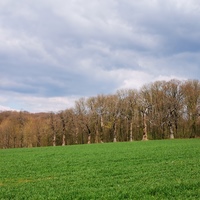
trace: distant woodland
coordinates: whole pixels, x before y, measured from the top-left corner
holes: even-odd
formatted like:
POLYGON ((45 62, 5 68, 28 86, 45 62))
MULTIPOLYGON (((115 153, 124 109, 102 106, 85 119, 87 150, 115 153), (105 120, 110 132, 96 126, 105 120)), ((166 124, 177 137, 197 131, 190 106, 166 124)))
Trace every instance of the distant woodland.
POLYGON ((24 111, 19 112, 9 111, 4 111, 0 112, 0 148, 13 148, 51 146, 63 145, 112 142, 124 141, 145 140, 183 138, 191 138, 200 137, 200 82, 196 80, 178 81, 180 80, 173 80, 169 81, 157 81, 143 86, 140 90, 130 89, 122 89, 111 95, 98 95, 94 97, 86 98, 82 98, 76 101, 74 107, 69 109, 63 110, 56 113, 31 113, 24 111))

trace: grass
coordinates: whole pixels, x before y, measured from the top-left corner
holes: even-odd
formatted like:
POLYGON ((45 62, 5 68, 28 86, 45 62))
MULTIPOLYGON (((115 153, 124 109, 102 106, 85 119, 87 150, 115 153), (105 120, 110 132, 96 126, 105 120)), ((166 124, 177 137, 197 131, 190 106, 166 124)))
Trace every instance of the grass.
POLYGON ((71 199, 104 199, 108 200, 125 199, 200 199, 200 139, 185 139, 183 140, 168 140, 141 142, 96 144, 86 145, 79 145, 60 147, 31 148, 29 149, 14 149, 0 150, 0 200, 13 199, 71 199))

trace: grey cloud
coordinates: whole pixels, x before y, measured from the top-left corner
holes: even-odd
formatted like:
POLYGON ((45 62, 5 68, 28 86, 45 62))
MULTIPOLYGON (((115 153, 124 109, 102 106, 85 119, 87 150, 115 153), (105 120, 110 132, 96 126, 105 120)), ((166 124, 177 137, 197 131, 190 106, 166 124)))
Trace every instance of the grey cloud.
POLYGON ((34 96, 39 98, 48 97, 46 98, 63 97, 74 95, 79 96, 88 96, 103 93, 109 93, 123 87, 138 87, 144 82, 161 77, 199 78, 200 71, 199 66, 199 59, 200 43, 199 41, 200 29, 198 25, 200 17, 200 3, 194 0, 189 1, 183 0, 168 1, 160 0, 150 2, 147 0, 136 1, 124 0, 123 2, 118 0, 95 0, 91 1, 87 0, 68 1, 60 0, 43 0, 27 1, 25 0, 17 1, 8 0, 0 2, 0 79, 3 81, 0 84, 0 89, 3 95, 7 91, 14 94, 34 96), (137 78, 138 75, 146 77, 147 78, 137 78))
MULTIPOLYGON (((200 9, 199 5, 195 5, 196 1, 189 2, 187 1, 164 1, 160 0, 149 3, 145 1, 131 3, 131 7, 129 0, 127 5, 122 6, 123 11, 122 18, 125 17, 125 21, 128 21, 129 24, 134 25, 135 23, 135 27, 139 27, 139 33, 150 35, 151 38, 155 37, 159 38, 161 54, 166 53, 170 54, 182 51, 189 51, 192 49, 198 49, 199 43, 194 46, 194 41, 197 41, 197 37, 193 33, 200 33, 200 27, 195 23, 199 23, 195 20, 200 17, 199 13, 200 9)), ((158 51, 158 48, 154 49, 158 51)), ((156 53, 155 51, 152 52, 156 53)))

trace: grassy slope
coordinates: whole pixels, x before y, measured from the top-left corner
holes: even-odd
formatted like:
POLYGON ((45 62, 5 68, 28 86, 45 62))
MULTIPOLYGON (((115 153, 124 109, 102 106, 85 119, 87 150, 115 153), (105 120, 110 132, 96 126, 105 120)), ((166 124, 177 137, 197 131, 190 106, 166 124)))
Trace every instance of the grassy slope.
POLYGON ((199 199, 200 195, 200 139, 192 139, 190 140, 170 140, 126 143, 115 143, 58 147, 0 150, 0 199, 113 199, 199 199))

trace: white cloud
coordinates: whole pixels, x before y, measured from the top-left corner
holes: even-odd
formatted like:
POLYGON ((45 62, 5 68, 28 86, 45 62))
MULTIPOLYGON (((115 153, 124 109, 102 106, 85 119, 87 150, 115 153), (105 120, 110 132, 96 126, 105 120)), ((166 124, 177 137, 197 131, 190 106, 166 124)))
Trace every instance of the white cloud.
POLYGON ((120 79, 121 85, 120 84, 119 89, 126 88, 130 88, 128 89, 134 88, 139 89, 146 83, 151 82, 152 78, 152 75, 149 74, 142 71, 126 70, 122 70, 124 69, 120 70, 119 70, 114 73, 113 72, 114 77, 118 77, 120 79))
POLYGON ((11 110, 18 110, 16 111, 22 110, 36 113, 37 112, 57 112, 61 110, 63 110, 74 107, 74 102, 80 98, 81 97, 76 96, 60 97, 49 97, 51 98, 43 97, 26 96, 22 96, 18 94, 14 94, 13 93, 11 97, 10 94, 8 95, 2 99, 0 99, 0 111, 11 110), (6 105, 11 105, 9 106, 4 106, 6 105))
MULTIPOLYGON (((48 98, 40 97, 34 97, 28 96, 20 99, 20 100, 23 106, 25 103, 30 110, 31 108, 31 112, 51 112, 49 111, 57 112, 61 110, 64 110, 68 108, 72 108, 74 105, 75 100, 79 99, 77 98, 79 97, 52 97, 48 98)), ((23 107, 22 109, 24 109, 23 107)))
POLYGON ((164 80, 165 81, 169 81, 173 79, 182 80, 186 80, 186 78, 184 77, 176 76, 172 75, 168 76, 160 75, 158 77, 154 78, 153 82, 154 81, 160 81, 164 80))
POLYGON ((13 110, 17 111, 19 111, 6 106, 1 106, 0 104, 0 112, 3 111, 15 111, 13 110))

